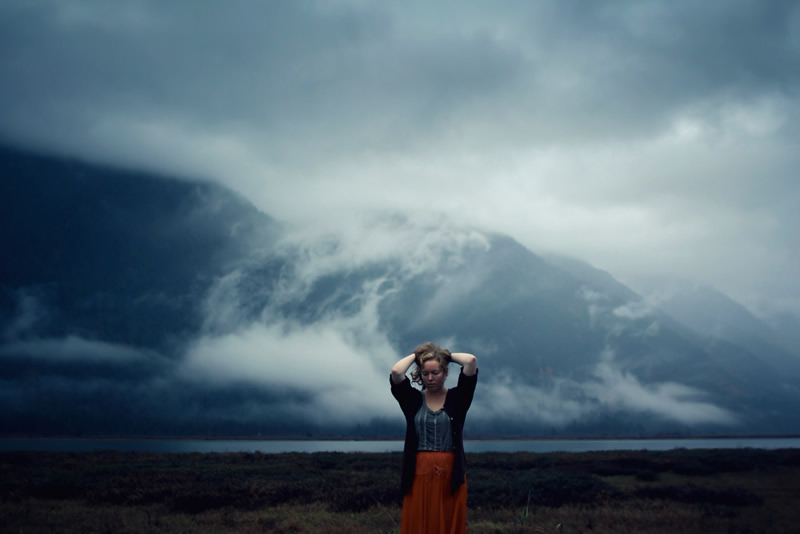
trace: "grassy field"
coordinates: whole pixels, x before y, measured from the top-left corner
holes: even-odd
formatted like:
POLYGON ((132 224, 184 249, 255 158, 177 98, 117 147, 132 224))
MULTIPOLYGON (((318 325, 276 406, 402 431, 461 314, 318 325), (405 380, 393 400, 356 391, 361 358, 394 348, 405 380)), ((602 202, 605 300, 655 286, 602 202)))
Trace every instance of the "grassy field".
MULTIPOLYGON (((17 533, 97 532, 120 533, 145 532, 209 533, 213 532, 386 533, 399 531, 401 497, 399 491, 400 453, 172 454, 107 452, 85 453, 0 452, 0 532, 17 533)), ((677 450, 663 452, 625 451, 583 453, 481 453, 468 455, 469 533, 800 533, 800 449, 768 451, 755 449, 677 450)))

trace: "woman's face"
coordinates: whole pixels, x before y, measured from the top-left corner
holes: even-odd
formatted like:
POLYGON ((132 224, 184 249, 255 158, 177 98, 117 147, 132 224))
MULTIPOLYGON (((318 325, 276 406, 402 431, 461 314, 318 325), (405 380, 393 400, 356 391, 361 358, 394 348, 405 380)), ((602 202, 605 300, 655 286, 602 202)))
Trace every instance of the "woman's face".
POLYGON ((425 388, 433 392, 438 391, 442 389, 447 375, 446 369, 441 366, 437 360, 429 360, 423 363, 421 374, 425 388))

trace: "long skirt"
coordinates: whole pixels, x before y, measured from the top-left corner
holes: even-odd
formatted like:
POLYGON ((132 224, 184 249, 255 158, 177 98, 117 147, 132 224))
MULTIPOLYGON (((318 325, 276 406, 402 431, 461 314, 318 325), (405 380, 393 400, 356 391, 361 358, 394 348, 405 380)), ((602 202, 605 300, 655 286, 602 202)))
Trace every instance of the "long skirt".
POLYGON ((460 485, 455 494, 451 496, 451 481, 454 453, 450 452, 420 452, 416 453, 416 470, 412 489, 403 499, 401 534, 466 534, 467 487, 466 482, 460 485))

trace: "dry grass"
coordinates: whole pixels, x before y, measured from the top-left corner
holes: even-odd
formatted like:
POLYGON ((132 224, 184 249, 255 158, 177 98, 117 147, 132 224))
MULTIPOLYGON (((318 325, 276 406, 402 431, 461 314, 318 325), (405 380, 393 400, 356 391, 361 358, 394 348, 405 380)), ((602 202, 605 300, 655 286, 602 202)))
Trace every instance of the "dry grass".
MULTIPOLYGON (((400 459, 398 454, 164 454, 107 452, 103 453, 0 453, 0 532, 19 533, 85 532, 94 533, 180 532, 185 533, 390 533, 399 531, 400 499, 397 489, 400 459)), ((768 451, 750 450, 680 451, 646 452, 473 454, 468 457, 470 493, 469 532, 476 534, 501 533, 641 533, 645 534, 738 533, 797 533, 800 527, 800 450, 768 451)))

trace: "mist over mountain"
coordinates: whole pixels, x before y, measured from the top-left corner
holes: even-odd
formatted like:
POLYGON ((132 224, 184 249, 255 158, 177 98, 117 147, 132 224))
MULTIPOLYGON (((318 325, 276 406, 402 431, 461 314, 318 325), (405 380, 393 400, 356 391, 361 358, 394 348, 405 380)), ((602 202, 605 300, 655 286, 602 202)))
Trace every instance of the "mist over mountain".
POLYGON ((658 296, 658 305, 673 317, 688 327, 709 338, 729 341, 746 348, 776 369, 787 380, 792 382, 800 380, 800 350, 797 345, 786 339, 779 329, 758 318, 743 306, 712 287, 687 284, 672 285, 671 289, 658 296))
POLYGON ((322 232, 311 235, 275 221, 238 195, 217 185, 5 149, 0 150, 0 226, 3 262, 0 268, 0 394, 4 407, 0 423, 2 434, 339 435, 398 436, 403 421, 387 387, 390 364, 426 340, 479 355, 480 381, 467 430, 470 436, 702 433, 797 432, 800 420, 795 411, 800 394, 787 372, 795 364, 780 334, 728 299, 715 309, 707 301, 673 300, 653 304, 606 273, 576 259, 538 255, 507 236, 454 225, 444 219, 434 224, 396 215, 378 216, 357 238, 322 232))

